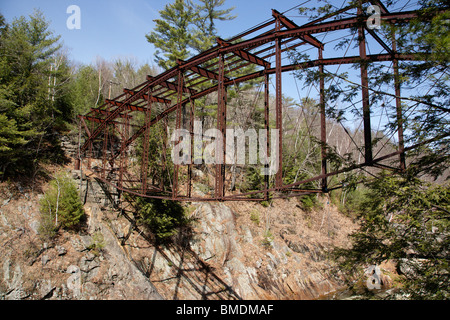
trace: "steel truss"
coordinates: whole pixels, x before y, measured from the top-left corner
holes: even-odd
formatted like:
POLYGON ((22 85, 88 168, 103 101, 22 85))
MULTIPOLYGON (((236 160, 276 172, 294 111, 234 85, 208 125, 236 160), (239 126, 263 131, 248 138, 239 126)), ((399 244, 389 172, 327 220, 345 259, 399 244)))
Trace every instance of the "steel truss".
MULTIPOLYGON (((414 147, 404 148, 403 125, 398 64, 401 60, 415 60, 416 56, 397 52, 395 40, 389 45, 365 25, 368 18, 361 6, 357 7, 350 6, 300 26, 274 9, 271 20, 226 41, 218 38, 214 47, 186 61, 178 61, 176 66, 154 77, 148 76, 145 82, 132 89, 125 89, 123 94, 106 102, 100 108, 92 108, 88 114, 79 116, 79 125, 83 135, 76 164, 76 170, 82 165, 93 170, 98 178, 118 190, 144 197, 185 201, 212 201, 265 200, 275 197, 295 196, 312 193, 325 193, 340 186, 329 188, 328 183, 330 177, 366 167, 387 167, 381 161, 392 158, 398 159, 395 170, 405 170, 405 152, 414 147), (263 189, 254 192, 238 193, 227 189, 227 171, 231 165, 217 163, 212 171, 214 176, 213 193, 199 196, 193 192, 193 172, 196 165, 191 151, 191 164, 170 166, 168 138, 166 128, 170 117, 175 118, 175 128, 188 130, 194 142, 195 101, 213 93, 217 94, 217 113, 216 126, 226 140, 227 108, 227 88, 256 79, 262 79, 264 87, 265 110, 264 114, 265 128, 269 129, 269 118, 274 109, 275 128, 279 130, 278 160, 280 168, 271 183, 267 175, 263 189), (283 184, 283 141, 282 74, 288 72, 318 67, 320 74, 320 115, 321 169, 317 176, 290 184, 283 184), (327 133, 324 66, 359 64, 361 75, 361 85, 364 140, 364 162, 328 173, 327 162, 327 133), (371 114, 368 83, 368 64, 387 61, 393 62, 398 129, 398 151, 381 157, 374 157, 372 150, 371 114), (319 33, 355 28, 358 32, 359 56, 324 58, 325 45, 316 38, 319 33), (301 63, 283 65, 283 60, 289 52, 301 46, 308 46, 318 51, 318 59, 301 63), (149 145, 151 130, 162 123, 160 154, 150 154, 149 145), (372 36, 381 46, 386 53, 366 54, 366 36, 372 36), (131 161, 137 157, 131 154, 132 144, 142 137, 142 152, 139 165, 131 161), (270 78, 275 75, 275 107, 270 109, 270 78), (149 162, 151 158, 157 160, 152 163, 159 167, 161 174, 156 178, 149 176, 149 162), (336 15, 357 10, 353 18, 335 19, 336 15), (315 181, 320 182, 320 188, 314 189, 301 187, 315 181), (145 120, 139 127, 132 121, 139 113, 145 120), (245 75, 245 66, 254 65, 257 70, 245 75), (98 166, 92 167, 93 160, 98 160, 98 166)), ((382 9, 381 20, 386 23, 406 22, 419 16, 416 11, 400 12, 389 12, 379 0, 369 1, 382 9)), ((268 136, 266 155, 270 153, 268 136)), ((225 142, 222 147, 224 158, 226 153, 225 142)))

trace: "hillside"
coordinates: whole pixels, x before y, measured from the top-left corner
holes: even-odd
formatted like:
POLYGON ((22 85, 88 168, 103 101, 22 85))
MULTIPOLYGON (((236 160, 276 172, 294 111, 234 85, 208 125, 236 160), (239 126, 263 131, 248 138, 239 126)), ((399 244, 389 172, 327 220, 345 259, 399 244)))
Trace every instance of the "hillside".
MULTIPOLYGON (((321 210, 304 212, 296 199, 285 200, 279 199, 266 208, 256 203, 241 202, 225 203, 191 203, 188 209, 195 221, 190 237, 185 236, 174 244, 155 246, 144 229, 138 225, 129 236, 130 223, 127 219, 108 207, 106 197, 101 198, 101 188, 92 180, 85 208, 88 218, 82 231, 78 233, 60 231, 56 241, 44 242, 39 236, 39 201, 44 190, 27 188, 15 183, 1 185, 0 207, 0 252, 3 272, 0 278, 0 295, 2 299, 196 299, 313 299, 339 288, 343 282, 330 268, 332 264, 326 252, 335 245, 345 246, 348 234, 357 226, 350 219, 341 214, 323 198, 321 210)), ((79 172, 73 171, 73 176, 79 179, 79 172)))

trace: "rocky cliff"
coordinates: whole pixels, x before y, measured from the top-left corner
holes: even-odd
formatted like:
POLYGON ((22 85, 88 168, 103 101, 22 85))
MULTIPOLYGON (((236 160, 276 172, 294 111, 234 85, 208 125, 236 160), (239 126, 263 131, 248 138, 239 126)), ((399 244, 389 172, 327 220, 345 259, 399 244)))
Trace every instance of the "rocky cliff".
MULTIPOLYGON (((0 193, 0 299, 313 299, 337 289, 342 285, 340 277, 331 269, 332 263, 328 256, 329 250, 335 245, 344 246, 347 242, 347 236, 355 227, 352 221, 341 214, 323 197, 321 210, 306 212, 301 209, 297 200, 274 200, 269 207, 249 202, 217 203, 197 203, 185 204, 194 222, 189 230, 181 230, 175 242, 169 245, 156 245, 148 231, 144 227, 134 223, 133 217, 112 209, 108 204, 108 197, 102 196, 102 189, 92 179, 86 192, 84 179, 82 191, 88 201, 85 207, 88 218, 84 229, 78 233, 61 232, 56 241, 49 243, 39 237, 39 213, 38 202, 43 190, 27 190, 16 184, 3 184, 0 193)), ((79 179, 79 173, 75 172, 74 177, 79 179)))
POLYGON ((45 242, 39 236, 39 200, 43 193, 24 189, 18 184, 2 184, 0 194, 0 299, 9 299, 13 300, 26 299, 34 300, 43 299, 80 300, 95 299, 161 299, 153 285, 126 256, 115 235, 101 219, 100 208, 95 204, 86 205, 88 220, 84 230, 79 233, 60 232, 58 238, 51 242, 45 242))

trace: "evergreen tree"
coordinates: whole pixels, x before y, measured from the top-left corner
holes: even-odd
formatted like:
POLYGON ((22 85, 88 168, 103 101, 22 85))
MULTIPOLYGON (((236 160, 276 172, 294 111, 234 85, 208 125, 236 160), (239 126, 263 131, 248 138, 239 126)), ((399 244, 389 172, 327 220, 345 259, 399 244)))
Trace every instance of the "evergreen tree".
POLYGON ((193 7, 184 0, 176 0, 174 3, 166 5, 164 9, 160 11, 161 19, 154 20, 156 24, 155 30, 146 36, 147 40, 157 48, 155 62, 161 67, 166 70, 176 65, 176 59, 186 60, 190 56, 189 47, 192 40, 192 32, 191 28, 195 14, 193 7))
POLYGON ((75 229, 79 226, 84 216, 84 210, 83 205, 79 198, 79 194, 76 186, 74 180, 69 177, 67 173, 60 173, 49 183, 49 188, 40 201, 40 210, 42 215, 42 219, 40 229, 41 234, 45 236, 52 237, 56 235, 56 231, 60 228, 69 229, 75 229))
POLYGON ((93 67, 89 65, 85 66, 81 66, 74 75, 74 79, 72 87, 72 100, 74 111, 74 115, 82 114, 86 114, 90 109, 98 106, 102 103, 99 81, 98 71, 93 67))
POLYGON ((224 10, 216 9, 224 5, 225 0, 199 0, 201 4, 195 6, 197 14, 197 16, 194 20, 195 28, 191 46, 199 52, 205 51, 215 45, 215 41, 217 36, 216 20, 223 21, 232 20, 237 17, 230 14, 234 7, 224 10))
POLYGON ((200 0, 201 4, 195 4, 190 1, 180 0, 176 0, 171 4, 167 4, 164 9, 160 11, 161 18, 155 20, 156 26, 154 30, 150 34, 146 35, 147 40, 157 48, 156 55, 156 63, 164 69, 168 69, 176 65, 176 59, 186 60, 194 54, 208 49, 214 45, 217 34, 215 26, 215 20, 231 20, 235 18, 229 14, 234 8, 222 10, 216 9, 224 5, 225 0, 200 0))
POLYGON ((68 61, 65 55, 60 52, 61 46, 58 42, 60 37, 54 35, 49 29, 49 25, 41 12, 36 11, 28 18, 22 17, 14 19, 10 25, 5 25, 2 18, 0 46, 0 121, 2 125, 0 132, 0 172, 11 175, 35 171, 41 158, 55 158, 58 143, 55 133, 65 129, 67 121, 70 117, 72 110, 69 87, 70 79, 70 70, 68 61))
MULTIPOLYGON (((448 2, 436 0, 420 1, 421 8, 418 19, 395 25, 383 25, 380 34, 389 42, 395 39, 398 52, 416 54, 423 53, 418 61, 402 61, 399 66, 401 87, 413 93, 408 98, 409 105, 403 102, 403 125, 405 129, 407 143, 414 145, 435 137, 435 140, 427 145, 408 153, 408 170, 396 176, 383 174, 365 185, 369 187, 358 209, 361 228, 351 235, 352 247, 335 249, 336 258, 339 262, 339 270, 344 271, 354 279, 362 275, 364 268, 371 264, 380 264, 387 261, 397 262, 402 286, 398 289, 411 299, 449 299, 450 295, 448 290, 449 272, 448 264, 449 256, 449 185, 445 181, 445 171, 449 166, 450 155, 449 126, 449 77, 448 73, 449 45, 448 20, 450 15, 448 2), (422 179, 425 175, 436 178, 442 176, 444 183, 427 183, 422 179)), ((392 70, 369 64, 369 88, 386 88, 391 91, 395 80, 392 70)), ((355 82, 341 89, 335 86, 334 91, 327 91, 327 97, 334 102, 339 98, 345 102, 353 102, 361 88, 355 82)), ((382 94, 371 94, 371 108, 382 105, 382 94)), ((331 5, 315 9, 318 14, 331 13, 334 9, 331 5)), ((319 73, 310 71, 307 75, 307 83, 317 81, 319 73)), ((338 79, 344 87, 349 75, 328 75, 338 79)), ((397 121, 391 119, 388 127, 394 134, 398 127, 397 121)), ((347 45, 358 30, 354 29, 350 34, 350 38, 343 39, 340 45, 347 45)), ((395 111, 395 106, 389 105, 387 110, 395 111)), ((327 110, 330 115, 337 110, 327 110)), ((341 113, 337 112, 337 118, 342 117, 341 113)), ((358 2, 350 2, 356 6, 358 2)))
POLYGON ((357 277, 364 276, 364 267, 381 263, 391 260, 396 262, 398 271, 403 276, 399 278, 402 293, 410 299, 450 299, 450 294, 448 284, 450 280, 448 261, 449 257, 450 233, 449 213, 450 209, 450 187, 426 183, 412 176, 400 177, 394 177, 387 175, 370 184, 368 191, 358 209, 360 225, 360 229, 351 235, 353 245, 350 249, 340 248, 335 250, 334 254, 339 262, 339 270, 357 277))

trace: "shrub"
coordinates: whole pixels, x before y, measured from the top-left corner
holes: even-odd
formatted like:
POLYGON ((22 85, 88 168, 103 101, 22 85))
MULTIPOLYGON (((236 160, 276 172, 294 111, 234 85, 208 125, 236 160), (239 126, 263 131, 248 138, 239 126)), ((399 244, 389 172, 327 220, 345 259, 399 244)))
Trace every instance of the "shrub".
POLYGON ((68 229, 76 229, 80 224, 85 214, 82 202, 81 203, 75 183, 66 173, 59 173, 50 183, 49 188, 40 202, 40 211, 42 215, 40 230, 42 235, 50 238, 55 236, 56 232, 59 228, 68 229))
POLYGON ((364 186, 359 186, 356 188, 347 190, 345 189, 341 191, 339 199, 338 206, 339 211, 346 214, 351 216, 356 215, 359 210, 362 206, 362 205, 367 199, 367 195, 368 189, 364 186))
POLYGON ((265 208, 269 207, 270 205, 269 201, 263 200, 265 201, 261 201, 260 204, 265 208))
POLYGON ((92 237, 92 239, 91 244, 86 248, 92 251, 96 256, 99 255, 100 251, 102 251, 105 246, 105 242, 103 234, 100 232, 95 232, 92 237))
POLYGON ((263 240, 262 241, 262 245, 267 249, 269 249, 271 247, 274 240, 274 237, 270 229, 269 229, 265 231, 263 240))
POLYGON ((179 202, 175 201, 155 199, 137 197, 136 200, 136 207, 139 218, 139 222, 147 226, 154 235, 157 241, 161 242, 166 241, 177 233, 177 228, 187 225, 189 221, 185 214, 183 206, 179 202))
POLYGON ((257 225, 261 224, 260 223, 260 217, 258 211, 252 211, 250 215, 250 220, 256 224, 257 225))
POLYGON ((309 195, 305 195, 298 198, 298 200, 302 209, 307 212, 311 212, 314 209, 320 209, 321 205, 319 201, 318 200, 317 194, 307 194, 309 195))

